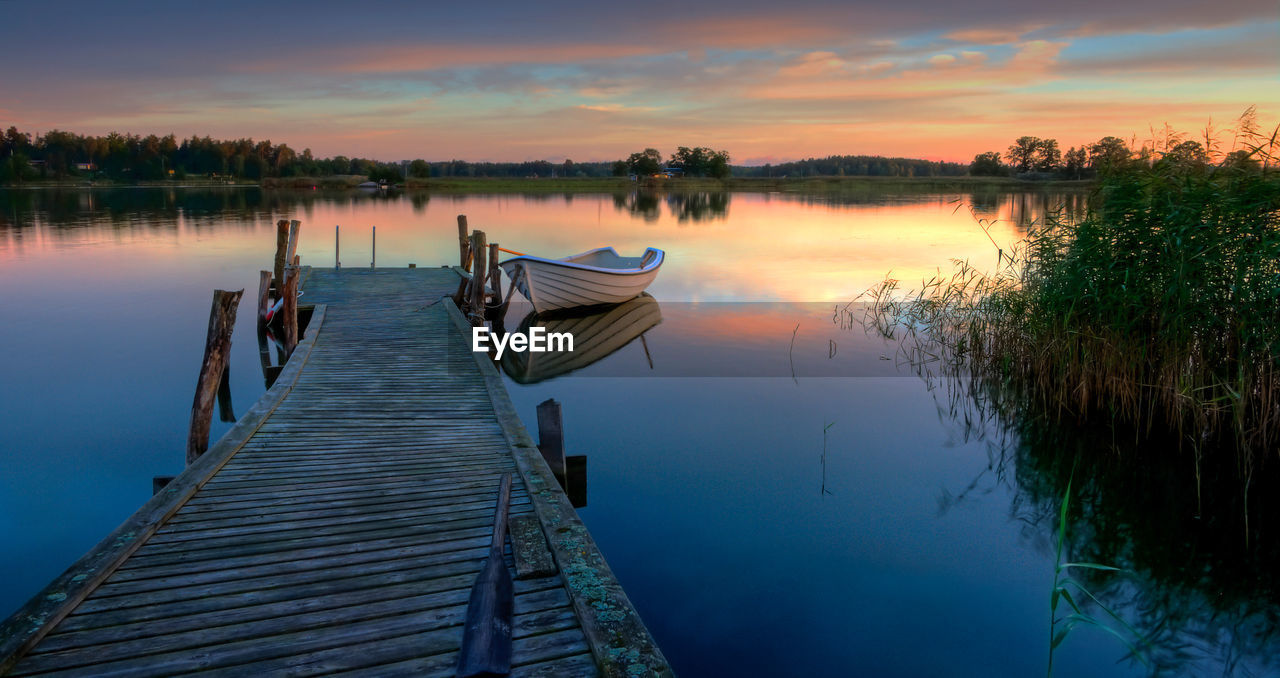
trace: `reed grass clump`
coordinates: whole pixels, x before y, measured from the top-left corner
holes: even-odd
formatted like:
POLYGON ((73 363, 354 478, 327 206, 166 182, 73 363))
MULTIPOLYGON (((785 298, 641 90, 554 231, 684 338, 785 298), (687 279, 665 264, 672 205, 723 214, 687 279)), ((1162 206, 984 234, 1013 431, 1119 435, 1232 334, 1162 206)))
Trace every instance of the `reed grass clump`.
POLYGON ((873 290, 870 323, 887 336, 909 333, 915 361, 941 363, 954 372, 997 385, 1017 398, 1035 398, 1057 415, 1127 424, 1139 432, 1161 426, 1197 448, 1208 439, 1231 440, 1248 456, 1259 450, 1280 450, 1280 177, 1275 170, 1278 135, 1263 136, 1250 126, 1250 118, 1237 134, 1238 149, 1214 157, 1172 137, 1161 152, 1148 151, 1103 173, 1087 213, 1079 220, 1056 214, 1032 229, 1016 252, 1000 252, 996 272, 987 274, 959 261, 951 278, 935 278, 904 298, 893 279, 873 290))

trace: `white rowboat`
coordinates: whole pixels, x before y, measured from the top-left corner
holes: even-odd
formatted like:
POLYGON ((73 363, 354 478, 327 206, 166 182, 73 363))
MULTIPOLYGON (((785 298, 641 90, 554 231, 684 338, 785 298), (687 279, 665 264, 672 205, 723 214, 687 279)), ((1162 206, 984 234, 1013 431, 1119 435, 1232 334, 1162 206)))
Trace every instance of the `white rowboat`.
POLYGON ((516 287, 532 304, 536 312, 541 313, 562 309, 624 302, 641 294, 656 277, 664 259, 664 251, 649 247, 641 257, 620 257, 612 247, 603 247, 560 259, 549 259, 528 255, 522 255, 503 261, 499 265, 511 280, 515 280, 516 287))

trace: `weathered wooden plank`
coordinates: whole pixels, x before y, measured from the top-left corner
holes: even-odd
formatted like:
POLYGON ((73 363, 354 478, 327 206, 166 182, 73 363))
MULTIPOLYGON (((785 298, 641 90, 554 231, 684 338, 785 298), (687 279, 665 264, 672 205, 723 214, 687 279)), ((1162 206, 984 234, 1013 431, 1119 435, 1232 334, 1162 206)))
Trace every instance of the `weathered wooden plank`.
POLYGON ((532 514, 512 515, 509 520, 513 558, 518 580, 543 577, 554 575, 557 571, 537 516, 532 514))
POLYGON ((115 591, 104 587, 104 595, 97 595, 85 601, 65 623, 70 624, 81 615, 118 614, 120 620, 156 619, 280 600, 294 600, 364 587, 369 582, 425 581, 463 574, 473 577, 482 564, 478 558, 424 564, 413 555, 403 558, 382 560, 321 569, 208 584, 201 584, 112 596, 115 591))
MULTIPOLYGON (((333 518, 364 515, 375 511, 411 507, 423 507, 422 502, 406 501, 387 501, 347 508, 323 510, 304 510, 273 512, 258 511, 251 513, 242 513, 225 518, 203 519, 198 516, 190 518, 183 516, 181 520, 175 519, 169 522, 176 529, 201 530, 224 527, 274 523, 278 520, 304 520, 308 518, 333 518)), ((481 507, 485 502, 446 502, 431 505, 435 511, 428 509, 428 513, 450 513, 456 510, 465 510, 481 507)), ((516 506, 528 503, 528 498, 517 501, 512 504, 516 506)))
POLYGON ((336 535, 302 537, 293 539, 240 543, 215 549, 197 549, 160 545, 153 548, 149 545, 135 554, 119 571, 146 568, 150 571, 163 566, 187 566, 186 572, 195 572, 232 566, 236 558, 276 558, 281 560, 325 554, 325 549, 336 552, 389 546, 393 544, 407 545, 459 540, 483 536, 489 531, 484 525, 447 530, 430 525, 378 530, 375 534, 361 533, 357 537, 348 532, 336 535))
MULTIPOLYGON (((443 605, 423 601, 434 598, 447 598, 449 594, 430 595, 377 604, 352 606, 227 627, 205 629, 199 632, 158 636, 82 649, 32 654, 13 672, 15 676, 91 665, 94 676, 167 675, 235 666, 284 656, 287 664, 301 663, 308 653, 370 640, 404 635, 422 630, 444 631, 461 623, 465 612, 465 604, 443 605), (200 633, 225 638, 225 642, 199 643, 205 650, 193 653, 189 649, 200 633), (255 636, 241 636, 246 629, 256 631, 255 636)), ((518 596, 515 602, 523 614, 567 608, 567 598, 562 587, 518 596)), ((455 631, 427 635, 447 648, 455 631)), ((240 675, 260 675, 262 667, 246 667, 240 675)))
POLYGON ((240 580, 279 577, 312 569, 316 570, 353 565, 368 565, 390 560, 400 561, 400 567, 417 567, 470 560, 479 562, 488 551, 482 546, 459 550, 450 548, 456 544, 448 543, 432 544, 381 551, 363 552, 333 557, 283 563, 271 563, 226 571, 206 572, 174 576, 131 580, 109 581, 101 587, 101 595, 131 595, 141 592, 233 582, 240 580))
MULTIPOLYGON (((299 507, 318 508, 334 508, 382 503, 391 498, 408 501, 423 499, 434 501, 474 496, 476 492, 474 487, 422 489, 410 486, 391 488, 380 487, 376 493, 362 492, 296 497, 285 496, 272 498, 256 497, 243 501, 193 505, 183 512, 184 516, 214 517, 224 513, 238 515, 247 512, 274 510, 293 510, 299 507)), ((524 496, 522 490, 517 496, 524 496)))
MULTIPOLYGON (((152 538, 158 542, 208 539, 241 535, 273 534, 278 535, 296 531, 317 529, 340 525, 357 526, 363 524, 371 524, 400 519, 413 519, 436 522, 455 520, 463 520, 486 515, 483 507, 451 511, 432 508, 413 507, 406 509, 388 510, 377 512, 369 512, 356 516, 329 518, 324 517, 301 520, 224 527, 199 530, 177 530, 167 526, 152 538)), ((513 506, 513 513, 531 511, 530 506, 513 506)))
MULTIPOLYGON (((260 607, 267 609, 245 608, 203 614, 196 621, 199 625, 184 630, 178 626, 189 620, 166 620, 165 625, 173 629, 161 635, 146 632, 153 624, 142 626, 143 635, 138 635, 138 627, 114 627, 81 633, 66 642, 79 644, 54 649, 56 636, 50 636, 50 647, 41 646, 33 656, 50 663, 73 662, 89 648, 94 663, 200 647, 216 646, 268 636, 374 620, 426 610, 462 606, 467 600, 467 589, 456 589, 427 593, 416 592, 411 584, 381 589, 369 589, 344 595, 260 607)), ((568 607, 568 600, 562 586, 551 585, 522 594, 527 612, 568 607)))
MULTIPOLYGON (((524 619, 516 617, 517 628, 513 629, 513 668, 510 675, 525 675, 525 666, 536 671, 537 666, 572 657, 580 657, 590 650, 580 629, 572 628, 533 635, 525 635, 520 627, 524 619)), ((417 677, 450 678, 454 675, 456 658, 454 653, 449 652, 388 664, 377 665, 350 672, 343 671, 332 675, 374 674, 382 678, 401 677, 406 678, 417 677)), ((598 670, 586 670, 579 673, 568 673, 564 675, 598 676, 598 670)), ((562 675, 555 673, 535 673, 531 675, 562 675)), ((581 667, 582 661, 578 660, 574 663, 581 667)), ((594 668, 594 657, 590 665, 594 668)))

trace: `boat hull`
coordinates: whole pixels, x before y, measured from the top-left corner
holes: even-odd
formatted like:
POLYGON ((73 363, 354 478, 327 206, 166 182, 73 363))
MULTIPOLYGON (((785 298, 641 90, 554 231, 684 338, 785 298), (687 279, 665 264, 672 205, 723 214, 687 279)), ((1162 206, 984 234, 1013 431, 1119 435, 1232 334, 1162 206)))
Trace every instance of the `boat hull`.
POLYGON ((500 263, 506 275, 516 281, 516 287, 532 304, 536 312, 541 313, 573 308, 621 303, 637 297, 653 282, 659 272, 660 264, 636 270, 611 271, 594 267, 578 266, 555 260, 521 257, 500 263))

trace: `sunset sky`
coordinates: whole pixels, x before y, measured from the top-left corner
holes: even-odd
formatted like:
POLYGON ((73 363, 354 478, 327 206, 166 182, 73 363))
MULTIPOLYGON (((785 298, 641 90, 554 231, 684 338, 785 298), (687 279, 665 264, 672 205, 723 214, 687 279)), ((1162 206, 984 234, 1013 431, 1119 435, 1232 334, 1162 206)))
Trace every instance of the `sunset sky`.
POLYGON ((878 154, 967 161, 977 152, 1003 149, 1020 134, 1057 138, 1064 149, 1110 134, 1141 139, 1166 122, 1186 131, 1229 127, 1246 107, 1256 104, 1266 126, 1280 118, 1280 8, 1274 0, 1034 3, 1018 0, 955 3, 949 0, 774 2, 553 2, 414 4, 354 3, 0 3, 0 125, 40 133, 56 128, 85 133, 122 132, 264 138, 321 156, 489 160, 612 160, 649 145, 669 154, 677 144, 725 148, 739 165, 835 154, 878 154))

